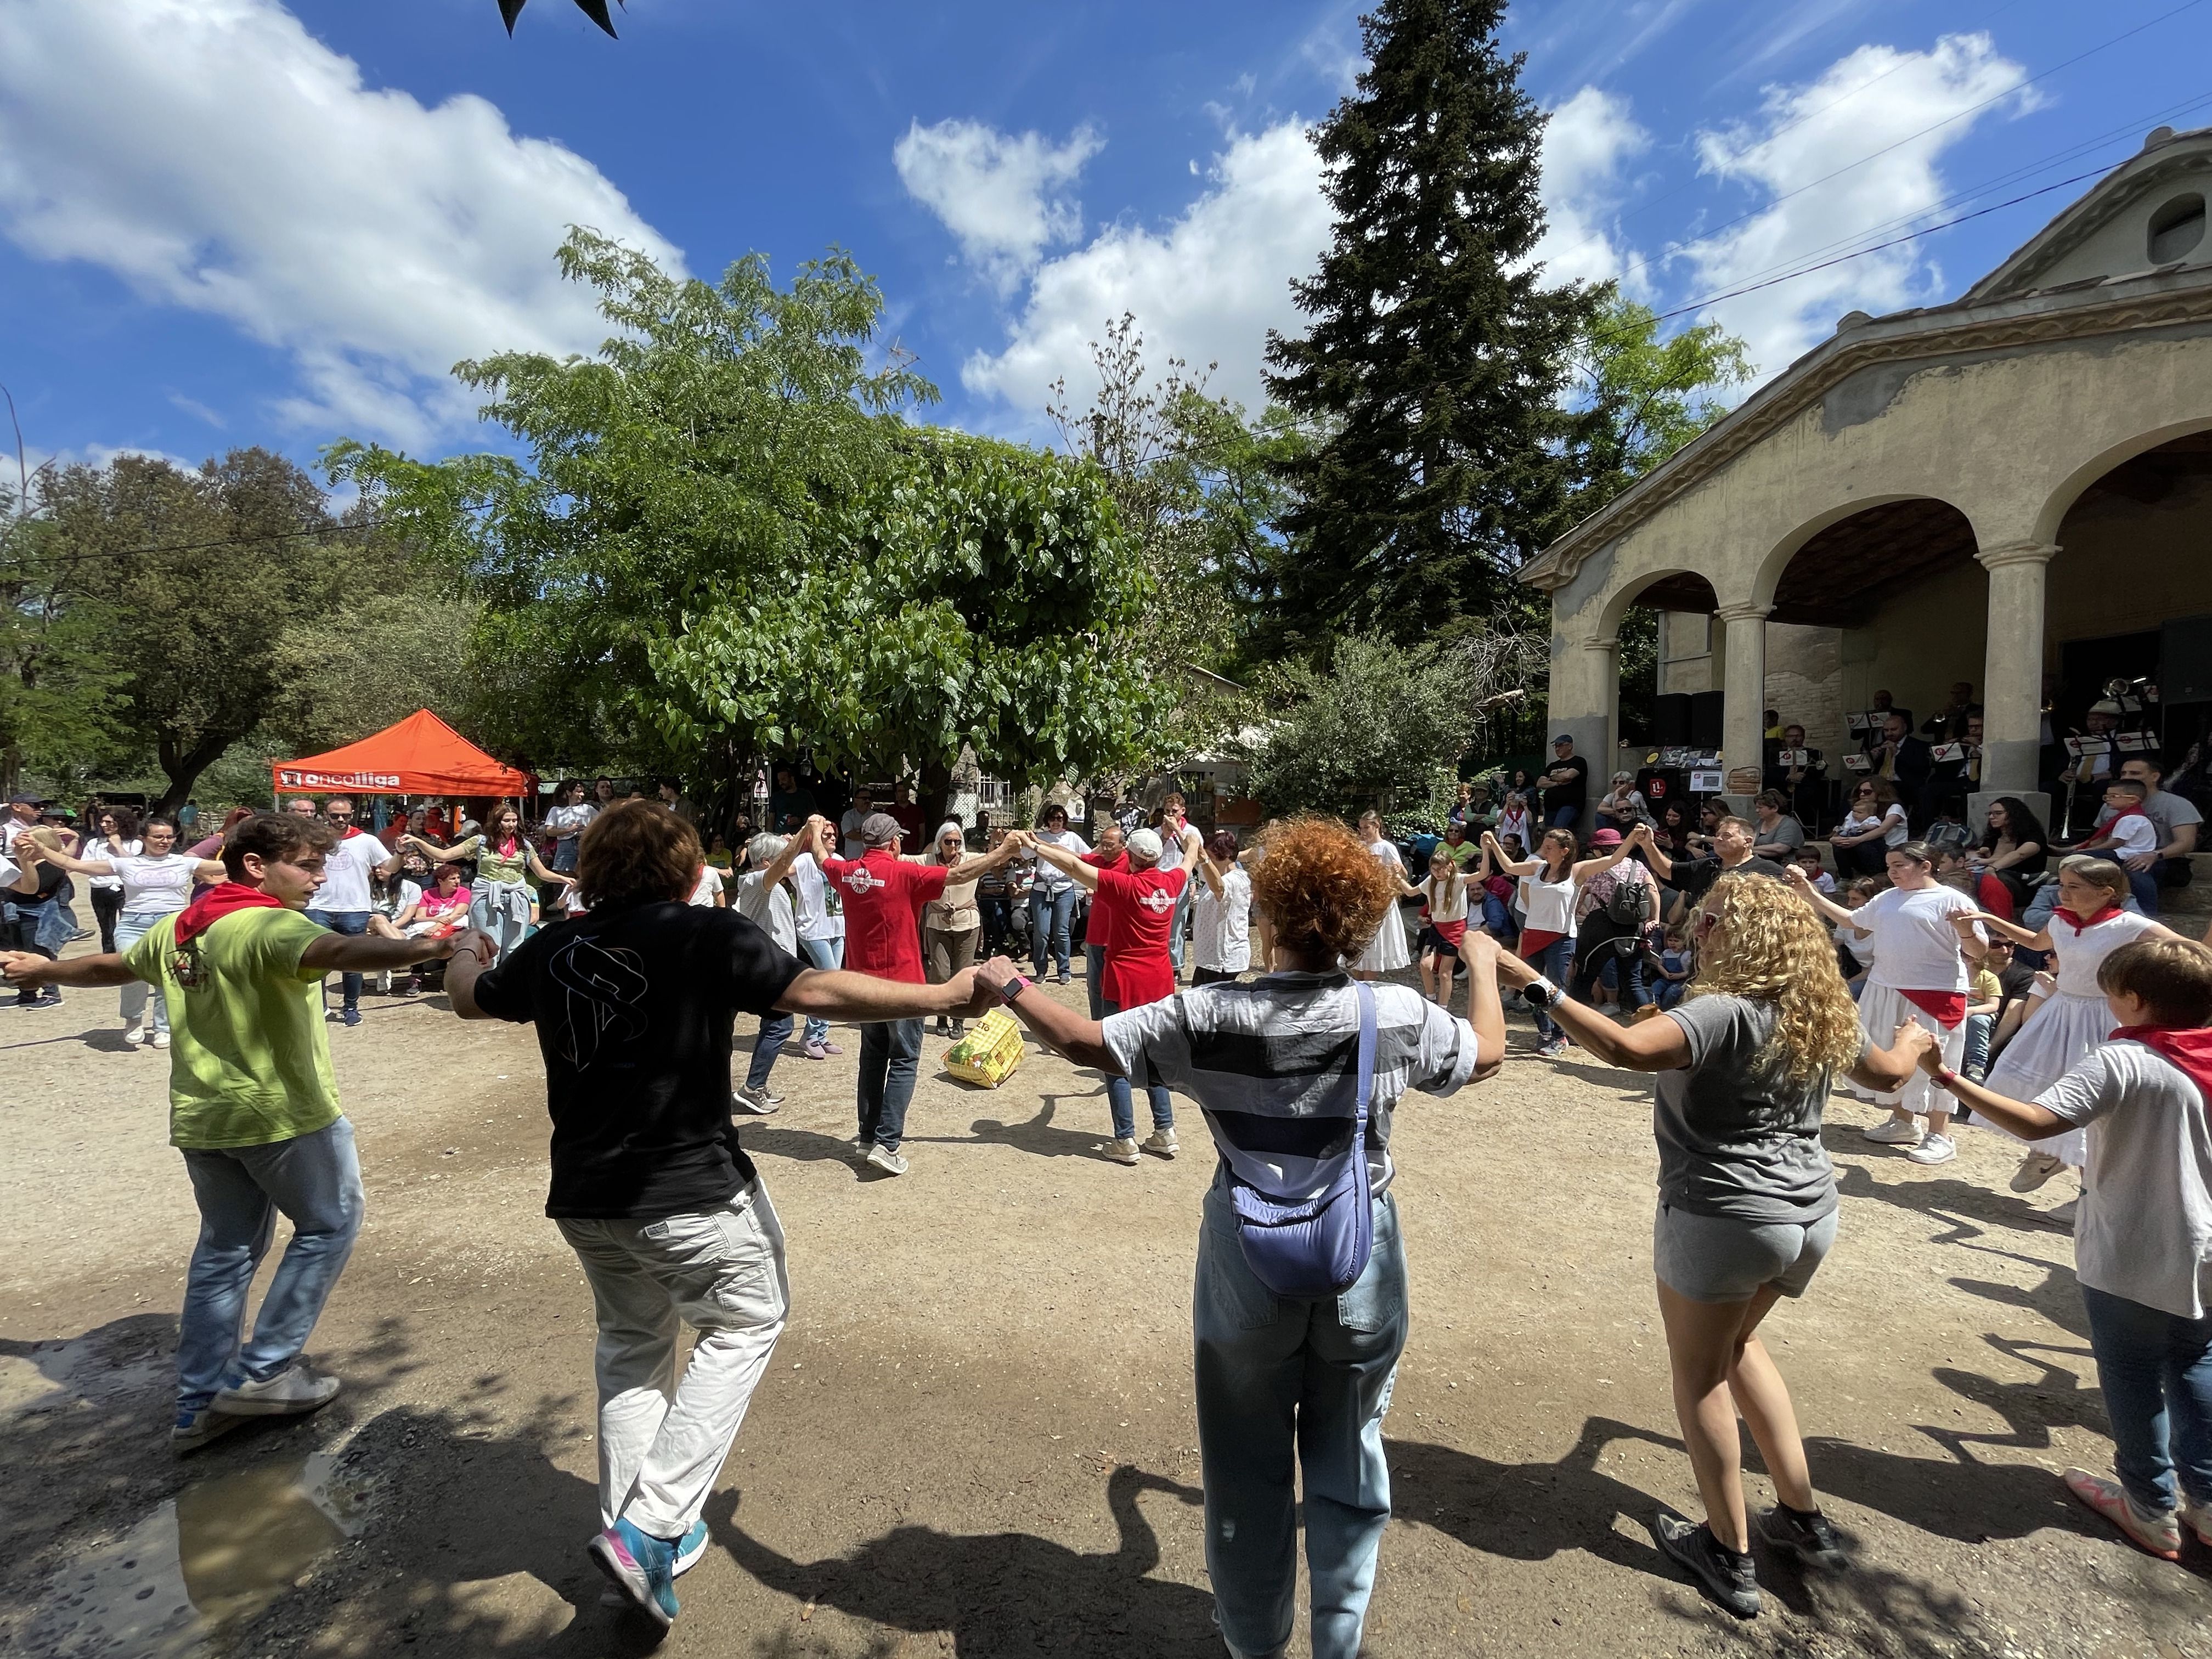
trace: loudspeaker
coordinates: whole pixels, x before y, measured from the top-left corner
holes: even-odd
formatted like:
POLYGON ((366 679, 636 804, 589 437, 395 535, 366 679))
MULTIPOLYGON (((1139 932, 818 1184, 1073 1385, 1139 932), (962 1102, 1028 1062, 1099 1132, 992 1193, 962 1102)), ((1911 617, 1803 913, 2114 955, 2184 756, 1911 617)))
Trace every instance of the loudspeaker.
POLYGON ((1656 747, 1686 746, 1691 743, 1691 695, 1684 693, 1656 695, 1653 706, 1653 743, 1656 747))
POLYGON ((2168 705, 2212 701, 2212 617, 2196 617, 2164 622, 2159 661, 2155 665, 2161 702, 2168 705))
MULTIPOLYGON (((1716 750, 1723 745, 1724 691, 1715 690, 1690 695, 1689 744, 1692 747, 1700 750, 1716 750)), ((1732 756, 1730 763, 1737 763, 1732 756)))

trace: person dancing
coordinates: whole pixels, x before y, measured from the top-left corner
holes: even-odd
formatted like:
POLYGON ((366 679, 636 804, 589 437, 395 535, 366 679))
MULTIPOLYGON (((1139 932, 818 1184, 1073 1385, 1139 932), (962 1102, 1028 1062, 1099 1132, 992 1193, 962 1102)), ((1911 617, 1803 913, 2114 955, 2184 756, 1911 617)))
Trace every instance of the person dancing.
POLYGON ((1656 1544, 1729 1612, 1751 1618, 1761 1607, 1742 1483, 1738 1413, 1750 1431, 1780 1502, 1759 1517, 1763 1536, 1818 1565, 1842 1565, 1842 1544, 1819 1506, 1789 1390, 1758 1332, 1779 1298, 1802 1297, 1836 1238, 1839 1201, 1832 1168, 1821 1139, 1822 1112, 1836 1071, 1863 1088, 1893 1092, 1907 1081, 1932 1036, 1908 1019, 1876 1050, 1842 980, 1826 927, 1781 884, 1755 874, 1721 876, 1691 916, 1698 956, 1686 999, 1680 1006, 1625 1027, 1564 995, 1558 983, 1511 957, 1498 959, 1498 977, 1551 1012, 1577 1042, 1604 1064, 1656 1073, 1659 1192, 1653 1258, 1677 1414, 1706 1515, 1700 1526, 1662 1510, 1652 1524, 1656 1544))
MULTIPOLYGON (((1395 902, 1351 969, 1356 977, 1371 981, 1413 964, 1404 925, 1395 902)), ((1380 814, 1370 810, 1358 818, 1357 834, 1371 855, 1395 882, 1403 884, 1405 873, 1404 861, 1396 846, 1383 836, 1380 814)))
POLYGON ((493 938, 501 961, 523 942, 532 920, 531 877, 546 886, 570 890, 579 887, 577 877, 545 866, 522 831, 520 813, 510 803, 495 803, 481 830, 443 848, 411 834, 400 839, 434 862, 476 862, 470 915, 471 927, 493 938))
MULTIPOLYGON (((1534 859, 1515 860, 1490 832, 1484 833, 1483 848, 1499 870, 1519 879, 1526 920, 1521 933, 1520 956, 1548 981, 1566 979, 1575 953, 1577 901, 1582 883, 1617 866, 1635 847, 1650 845, 1650 826, 1642 825, 1603 855, 1577 860, 1577 841, 1571 829, 1559 828, 1546 830, 1534 859)), ((1569 1045, 1564 1030, 1550 1016, 1548 1004, 1530 1003, 1540 1039, 1537 1052, 1548 1056, 1562 1054, 1569 1045)))
MULTIPOLYGON (((1870 1041, 1880 1040, 1916 1015, 1924 1015, 1939 1029, 1943 1063, 1954 1068, 1964 1063, 1969 964, 1978 964, 1986 952, 1986 935, 1978 921, 1954 932, 1953 921, 1978 916, 1980 909, 1968 896, 1935 880, 1936 856, 1925 842, 1910 842, 1889 850, 1886 863, 1892 887, 1850 909, 1821 896, 1797 866, 1790 866, 1789 880, 1799 896, 1850 937, 1871 938, 1875 956, 1859 1004, 1861 1023, 1870 1041)), ((1879 1144, 1908 1146, 1907 1158, 1922 1164, 1944 1164, 1957 1155, 1949 1133, 1950 1097, 1930 1087, 1924 1075, 1914 1069, 1896 1090, 1871 1091, 1854 1082, 1854 1093, 1890 1108, 1890 1119, 1862 1133, 1879 1144), (1915 1120, 1927 1118, 1924 1135, 1915 1120)))

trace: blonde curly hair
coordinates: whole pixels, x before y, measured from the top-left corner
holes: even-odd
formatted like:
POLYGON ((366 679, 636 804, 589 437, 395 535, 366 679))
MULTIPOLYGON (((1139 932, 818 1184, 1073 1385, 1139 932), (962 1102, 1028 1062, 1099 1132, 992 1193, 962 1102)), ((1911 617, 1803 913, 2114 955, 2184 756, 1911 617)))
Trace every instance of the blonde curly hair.
POLYGON ((1776 1003, 1778 1015, 1768 1053, 1783 1076, 1794 1084, 1806 1082, 1823 1069, 1842 1069, 1856 1061, 1863 1039, 1856 1009, 1839 970, 1830 932, 1819 916, 1782 883, 1761 875, 1735 873, 1720 876, 1698 908, 1711 921, 1699 933, 1697 966, 1688 995, 1730 994, 1776 1003))

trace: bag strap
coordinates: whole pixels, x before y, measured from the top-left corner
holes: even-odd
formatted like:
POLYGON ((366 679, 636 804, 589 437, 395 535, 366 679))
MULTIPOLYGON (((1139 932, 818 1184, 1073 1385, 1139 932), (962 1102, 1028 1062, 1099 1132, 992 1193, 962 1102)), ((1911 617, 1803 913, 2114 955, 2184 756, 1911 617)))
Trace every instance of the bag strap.
POLYGON ((1372 1088, 1372 1076, 1376 1042, 1376 1010, 1373 987, 1368 981, 1353 981, 1358 1005, 1360 1025, 1357 1061, 1356 1122, 1353 1152, 1359 1172, 1358 1187, 1364 1196, 1367 1189, 1365 1142, 1372 1088))

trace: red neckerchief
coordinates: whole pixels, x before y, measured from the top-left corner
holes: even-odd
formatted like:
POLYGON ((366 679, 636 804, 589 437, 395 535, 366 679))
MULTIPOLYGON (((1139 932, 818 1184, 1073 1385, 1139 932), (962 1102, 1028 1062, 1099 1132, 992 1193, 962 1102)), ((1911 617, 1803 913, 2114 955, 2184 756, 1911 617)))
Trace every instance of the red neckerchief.
POLYGON ((2072 927, 2077 938, 2083 932, 2123 913, 2122 907, 2116 903, 2108 903, 2086 920, 2067 907, 2056 907, 2051 914, 2054 920, 2063 919, 2072 927))
POLYGON ((1900 988, 1899 994, 1913 1005, 1936 1019, 1947 1030, 1956 1029, 1966 1017, 1966 996, 1962 992, 1905 989, 1900 988))
POLYGON ((236 910, 263 908, 285 908, 280 900, 258 890, 228 879, 204 890, 179 915, 174 932, 178 945, 186 944, 222 917, 236 910))
POLYGON ((2212 1029, 2144 1026, 2118 1028, 2110 1034, 2112 1041, 2136 1041, 2160 1054, 2191 1079, 2208 1103, 2212 1104, 2212 1029))
POLYGON ((363 832, 357 825, 349 824, 343 836, 338 838, 342 842, 361 836, 363 832))

